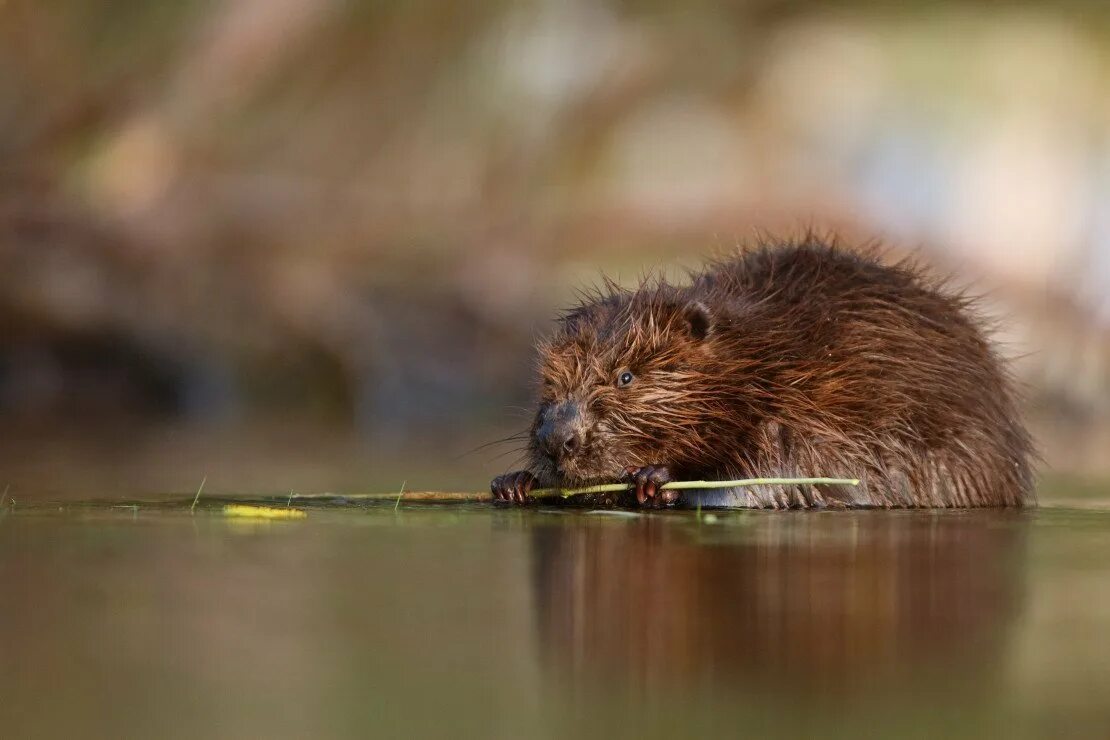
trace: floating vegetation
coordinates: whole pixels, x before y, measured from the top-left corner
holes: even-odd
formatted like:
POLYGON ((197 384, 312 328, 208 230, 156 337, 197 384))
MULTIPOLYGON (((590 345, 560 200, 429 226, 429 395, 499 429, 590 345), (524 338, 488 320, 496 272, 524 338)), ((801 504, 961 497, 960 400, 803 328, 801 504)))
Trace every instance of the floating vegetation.
POLYGON ((303 519, 307 517, 307 513, 300 509, 268 507, 242 504, 228 504, 223 509, 224 515, 228 517, 289 520, 296 519, 303 519))

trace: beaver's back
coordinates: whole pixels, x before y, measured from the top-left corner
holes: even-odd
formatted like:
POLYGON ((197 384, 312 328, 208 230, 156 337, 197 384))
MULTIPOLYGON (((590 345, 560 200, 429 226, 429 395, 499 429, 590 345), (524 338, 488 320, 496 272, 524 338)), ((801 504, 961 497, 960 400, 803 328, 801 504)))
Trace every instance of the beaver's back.
POLYGON ((774 487, 736 492, 746 505, 812 504, 827 498, 854 504, 909 506, 1021 505, 1032 497, 1031 442, 1020 421, 1011 381, 967 299, 944 288, 907 263, 885 265, 872 255, 853 253, 816 243, 757 249, 717 264, 696 278, 689 292, 719 315, 717 353, 725 355, 721 371, 728 372, 728 354, 733 351, 737 363, 749 363, 754 355, 760 355, 762 394, 769 400, 755 440, 747 440, 736 473, 760 477, 811 475, 857 477, 863 481, 859 489, 782 490, 774 487))

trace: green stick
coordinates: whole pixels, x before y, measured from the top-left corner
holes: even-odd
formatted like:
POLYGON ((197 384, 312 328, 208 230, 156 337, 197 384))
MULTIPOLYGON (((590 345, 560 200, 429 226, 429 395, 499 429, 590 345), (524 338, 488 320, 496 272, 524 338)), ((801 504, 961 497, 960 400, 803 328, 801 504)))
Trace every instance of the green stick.
MULTIPOLYGON (((813 478, 760 478, 723 481, 673 481, 658 487, 665 490, 709 489, 740 487, 748 487, 760 485, 813 485, 818 484, 855 486, 859 484, 859 479, 849 479, 817 477, 813 478)), ((531 490, 529 496, 537 498, 566 497, 583 494, 625 491, 633 488, 633 484, 623 483, 597 485, 574 489, 547 488, 531 490)))
MULTIPOLYGON (((343 499, 351 501, 393 501, 395 509, 400 502, 414 502, 421 501, 430 503, 459 501, 486 502, 494 500, 491 493, 482 492, 407 491, 403 490, 399 493, 332 494, 297 494, 298 500, 326 499, 343 499)), ((858 479, 815 477, 811 478, 762 478, 721 481, 675 481, 662 485, 661 489, 711 489, 765 485, 859 485, 858 479)), ((634 487, 628 483, 613 483, 573 489, 547 488, 532 490, 528 496, 538 499, 568 497, 582 494, 626 491, 634 487)))

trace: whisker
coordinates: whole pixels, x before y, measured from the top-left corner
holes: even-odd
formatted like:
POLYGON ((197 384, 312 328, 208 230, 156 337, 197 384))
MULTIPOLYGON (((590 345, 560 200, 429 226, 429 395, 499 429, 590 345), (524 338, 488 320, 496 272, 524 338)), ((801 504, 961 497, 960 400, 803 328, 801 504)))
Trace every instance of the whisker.
POLYGON ((488 442, 481 444, 474 448, 462 453, 455 457, 451 458, 452 463, 470 455, 493 446, 515 442, 523 442, 528 440, 530 436, 530 431, 522 431, 488 442))

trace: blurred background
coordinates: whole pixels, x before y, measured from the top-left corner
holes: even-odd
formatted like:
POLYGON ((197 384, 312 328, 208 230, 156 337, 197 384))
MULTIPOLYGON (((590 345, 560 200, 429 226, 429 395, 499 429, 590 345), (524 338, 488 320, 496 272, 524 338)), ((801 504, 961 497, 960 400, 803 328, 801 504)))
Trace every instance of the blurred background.
POLYGON ((625 283, 654 268, 672 276, 765 230, 790 235, 810 226, 911 251, 986 297, 989 310, 1004 319, 997 337, 1027 388, 1029 417, 1052 475, 1094 478, 1110 474, 1110 29, 1110 8, 1100 2, 838 2, 615 0, 344 2, 337 0, 51 0, 0 0, 0 484, 16 497, 193 491, 204 477, 210 491, 479 489, 514 462, 498 447, 468 451, 526 426, 534 339, 549 329, 552 312, 603 271, 625 283))

